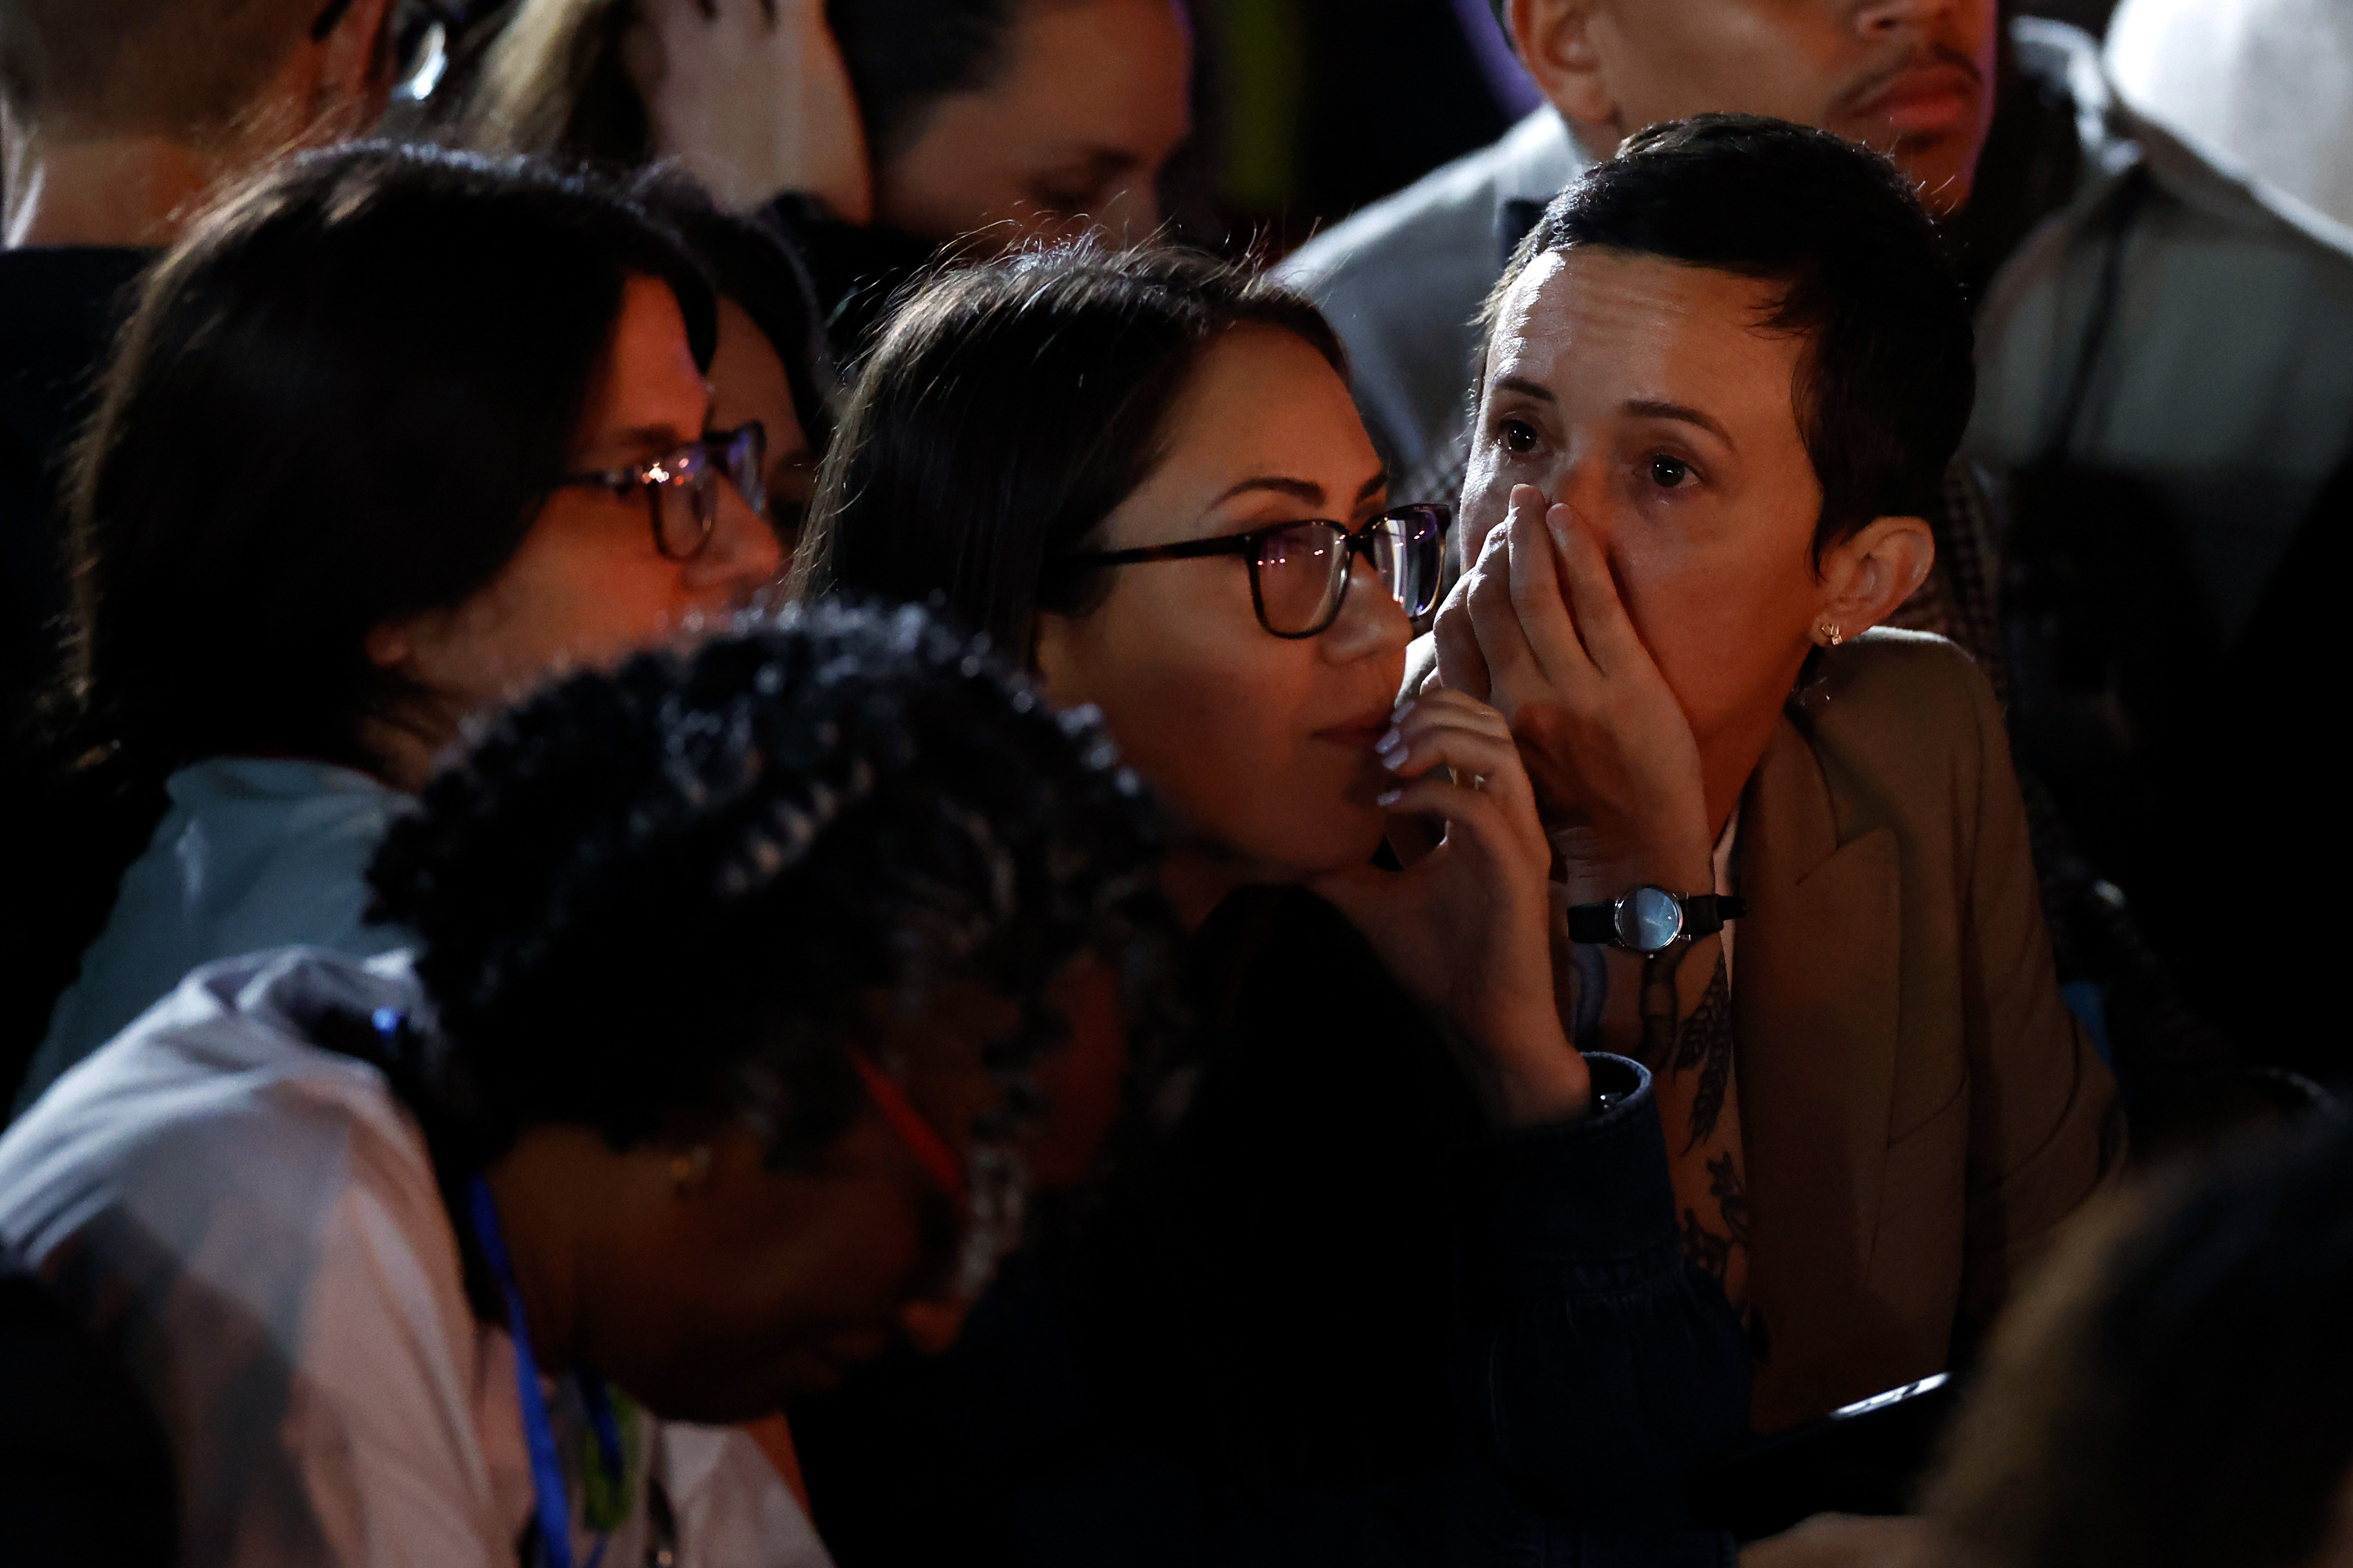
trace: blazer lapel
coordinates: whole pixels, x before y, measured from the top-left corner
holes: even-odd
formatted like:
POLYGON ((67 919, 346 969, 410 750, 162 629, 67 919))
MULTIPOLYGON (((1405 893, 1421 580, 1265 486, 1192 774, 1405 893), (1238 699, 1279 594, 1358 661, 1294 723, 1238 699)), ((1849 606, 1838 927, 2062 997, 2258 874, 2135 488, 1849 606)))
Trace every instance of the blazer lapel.
POLYGON ((1786 719, 1776 731, 1743 802, 1739 845, 1739 889, 1748 908, 1736 931, 1734 1000, 1737 1073, 1754 1226, 1752 1297, 1765 1318, 1766 1357, 1757 1373, 1757 1421, 1764 1428, 1820 1409, 1841 1396, 1832 1368, 1869 1363, 1873 1315, 1864 1289, 1880 1207, 1898 1043, 1901 868, 1894 831, 1882 826, 1841 843, 1833 800, 1814 751, 1786 719))

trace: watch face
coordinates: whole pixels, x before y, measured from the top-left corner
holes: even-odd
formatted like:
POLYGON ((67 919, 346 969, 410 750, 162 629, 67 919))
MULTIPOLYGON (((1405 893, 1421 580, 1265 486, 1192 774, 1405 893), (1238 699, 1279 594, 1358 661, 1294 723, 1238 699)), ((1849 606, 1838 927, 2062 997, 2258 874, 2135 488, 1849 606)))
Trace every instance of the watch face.
POLYGON ((1615 921, 1620 941, 1629 948, 1645 953, 1660 952, 1672 944, 1682 933, 1684 919, 1681 900, 1664 889, 1651 885, 1635 889, 1618 902, 1615 921))

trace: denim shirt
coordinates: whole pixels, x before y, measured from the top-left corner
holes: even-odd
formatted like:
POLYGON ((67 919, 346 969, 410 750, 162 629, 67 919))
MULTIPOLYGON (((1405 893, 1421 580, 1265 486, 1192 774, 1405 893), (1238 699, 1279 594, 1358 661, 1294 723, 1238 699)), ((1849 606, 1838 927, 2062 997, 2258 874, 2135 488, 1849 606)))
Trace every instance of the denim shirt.
POLYGON ((319 762, 233 756, 207 759, 175 772, 165 784, 171 805, 145 850, 125 872, 109 921, 84 954, 75 983, 59 997, 18 1096, 20 1112, 62 1075, 175 988, 187 972, 209 962, 266 949, 301 943, 364 958, 410 944, 405 931, 364 920, 372 896, 364 873, 389 823, 410 798, 357 770, 319 762))

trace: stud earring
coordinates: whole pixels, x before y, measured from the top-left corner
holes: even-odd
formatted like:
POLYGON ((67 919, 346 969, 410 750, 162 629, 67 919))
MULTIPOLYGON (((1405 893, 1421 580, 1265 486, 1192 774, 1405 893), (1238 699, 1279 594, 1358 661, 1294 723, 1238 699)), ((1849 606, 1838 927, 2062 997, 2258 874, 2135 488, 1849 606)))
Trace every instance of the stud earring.
POLYGON ((1836 647, 1843 641, 1842 633, 1838 624, 1824 622, 1819 629, 1825 646, 1836 647))
POLYGON ((697 1145, 689 1152, 674 1156, 670 1165, 670 1173, 674 1185, 682 1191, 700 1184, 709 1174, 712 1163, 712 1152, 708 1145, 697 1145))

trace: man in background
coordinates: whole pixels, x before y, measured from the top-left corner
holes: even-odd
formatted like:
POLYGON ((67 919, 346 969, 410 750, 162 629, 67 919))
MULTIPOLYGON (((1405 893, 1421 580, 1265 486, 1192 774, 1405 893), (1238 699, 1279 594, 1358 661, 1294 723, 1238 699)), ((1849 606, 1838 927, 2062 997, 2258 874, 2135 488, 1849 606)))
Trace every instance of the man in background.
POLYGON ((2100 134, 2096 121, 2079 126, 2066 81, 2097 67, 2095 46, 2081 31, 2038 20, 2003 25, 1998 0, 1495 0, 1515 47, 1547 101, 1491 146, 1449 165, 1311 241, 1285 263, 1283 275, 1323 304, 1349 348, 1359 405, 1397 474, 1442 483, 1461 423, 1474 338, 1471 322, 1512 247, 1550 198, 1641 126, 1710 110, 1757 112, 1827 129, 1891 153, 1964 241, 1972 282, 2072 192, 2100 134))
POLYGON ((2301 922, 2221 918, 2220 911, 2297 910, 2334 882, 2330 827, 2341 810, 2334 744, 2344 552, 2353 531, 2353 228, 2330 210, 2353 185, 2347 84, 2353 83, 2353 32, 2339 5, 2304 0, 2126 0, 2110 25, 2105 57, 2120 153, 2006 267, 1980 311, 1978 403, 1966 452, 2001 481, 2010 514, 2001 563, 2018 757, 2047 784, 2088 866, 2129 898, 2148 942, 2190 1007, 2231 1035, 2248 1059, 2353 1088, 2353 1056, 2339 1013, 2288 957, 2309 940, 2301 922))
POLYGON ((393 65, 388 14, 397 0, 0 0, 0 719, 13 731, 57 658, 57 617, 64 606, 54 494, 60 450, 85 413, 88 382, 117 327, 119 303, 152 249, 168 244, 214 190, 290 148, 349 136, 372 126, 389 97, 393 65))

